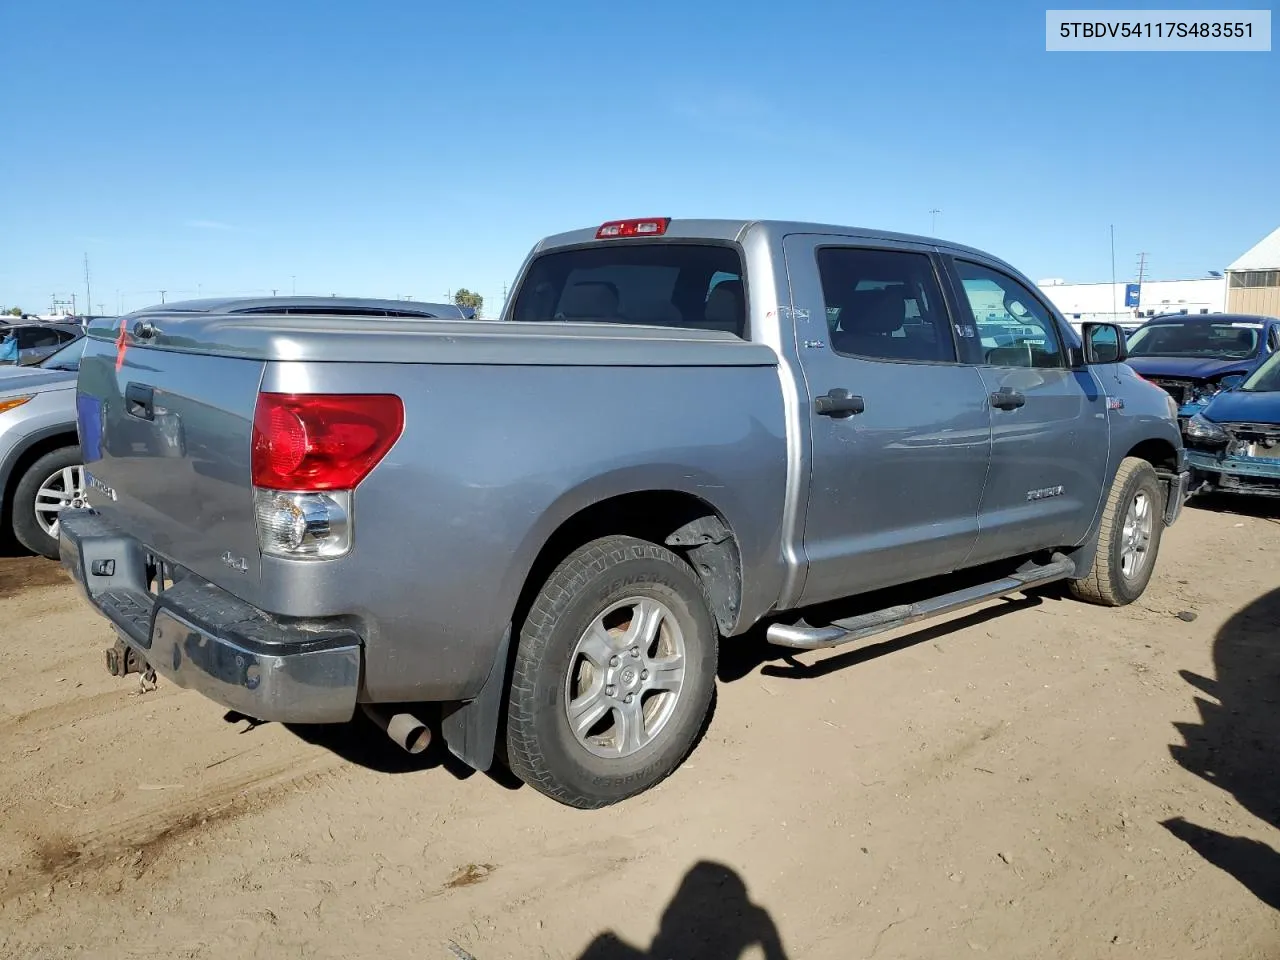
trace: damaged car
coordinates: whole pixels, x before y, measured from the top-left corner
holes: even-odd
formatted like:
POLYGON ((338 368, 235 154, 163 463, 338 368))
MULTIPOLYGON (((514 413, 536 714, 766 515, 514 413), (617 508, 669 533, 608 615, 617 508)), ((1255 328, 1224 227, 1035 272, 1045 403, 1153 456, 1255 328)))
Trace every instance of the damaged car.
POLYGON ((1179 408, 1179 420, 1185 430, 1189 419, 1201 411, 1220 391, 1237 386, 1280 349, 1280 320, 1271 317, 1227 314, 1176 315, 1153 319, 1134 333, 1128 342, 1128 363, 1139 375, 1161 387, 1173 397, 1179 408))
POLYGON ((1280 497, 1280 353, 1275 353, 1237 387, 1221 391, 1199 412, 1191 416, 1184 427, 1188 461, 1192 471, 1192 491, 1199 493, 1221 492, 1280 497))

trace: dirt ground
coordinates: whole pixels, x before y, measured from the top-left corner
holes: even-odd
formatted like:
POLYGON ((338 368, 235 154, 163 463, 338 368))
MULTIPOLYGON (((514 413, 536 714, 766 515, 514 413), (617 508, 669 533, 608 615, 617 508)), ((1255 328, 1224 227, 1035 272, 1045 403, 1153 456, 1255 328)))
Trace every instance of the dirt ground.
POLYGON ((499 778, 470 774, 435 746, 419 759, 401 753, 367 723, 324 729, 252 724, 164 681, 152 692, 106 674, 102 651, 112 638, 52 563, 0 558, 0 958, 555 958, 559 960, 715 957, 952 959, 973 954, 1022 958, 1280 958, 1280 510, 1188 510, 1166 538, 1155 582, 1141 602, 1121 610, 1099 609, 1049 595, 1005 601, 850 649, 788 661, 753 637, 725 654, 716 713, 694 756, 657 791, 603 812, 573 812, 499 778))

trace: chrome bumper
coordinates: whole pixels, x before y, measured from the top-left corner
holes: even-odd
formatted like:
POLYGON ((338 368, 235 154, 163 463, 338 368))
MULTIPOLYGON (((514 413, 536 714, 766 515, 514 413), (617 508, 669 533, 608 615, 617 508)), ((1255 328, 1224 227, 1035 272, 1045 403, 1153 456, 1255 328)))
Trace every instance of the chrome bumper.
POLYGON ((180 686, 194 690, 235 711, 260 720, 301 723, 345 722, 354 715, 360 684, 361 645, 359 637, 345 627, 282 622, 193 576, 181 579, 158 595, 149 593, 146 549, 91 510, 66 511, 60 518, 60 547, 63 566, 81 585, 89 602, 115 626, 123 641, 138 652, 156 672, 180 686))

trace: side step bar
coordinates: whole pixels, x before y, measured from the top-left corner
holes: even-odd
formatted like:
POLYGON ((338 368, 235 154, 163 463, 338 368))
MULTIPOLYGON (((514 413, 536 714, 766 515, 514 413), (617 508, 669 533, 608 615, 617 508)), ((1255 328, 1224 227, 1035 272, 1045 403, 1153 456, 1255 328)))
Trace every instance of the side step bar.
POLYGON ((1031 565, 1008 577, 948 593, 912 604, 899 605, 836 621, 827 626, 809 626, 802 620, 795 624, 776 623, 768 627, 766 634, 770 644, 801 650, 828 649, 919 621, 951 613, 986 601, 1072 577, 1075 573, 1075 561, 1066 557, 1058 557, 1046 565, 1031 565))

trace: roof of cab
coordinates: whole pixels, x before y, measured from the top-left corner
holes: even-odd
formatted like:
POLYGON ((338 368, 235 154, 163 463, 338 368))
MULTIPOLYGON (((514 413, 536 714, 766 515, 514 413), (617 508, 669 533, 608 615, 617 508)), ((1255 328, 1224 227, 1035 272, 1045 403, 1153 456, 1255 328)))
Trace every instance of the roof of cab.
MULTIPOLYGON (((750 230, 757 229, 778 237, 794 234, 814 234, 846 237, 866 241, 886 241, 918 244, 956 253, 964 253, 1002 262, 991 254, 974 248, 930 237, 869 228, 797 221, 720 219, 671 219, 661 239, 691 239, 742 242, 750 230)), ((598 225, 560 233, 543 239, 535 248, 535 253, 558 247, 595 242, 598 225)), ((599 243, 620 242, 615 239, 601 239, 599 243)))
POLYGON ((367 298, 301 296, 277 296, 271 297, 210 298, 157 304, 136 310, 132 314, 185 313, 248 314, 323 312, 327 314, 350 313, 355 315, 378 311, 400 315, 412 315, 426 318, 471 319, 461 308, 453 304, 429 303, 414 301, 367 298))

